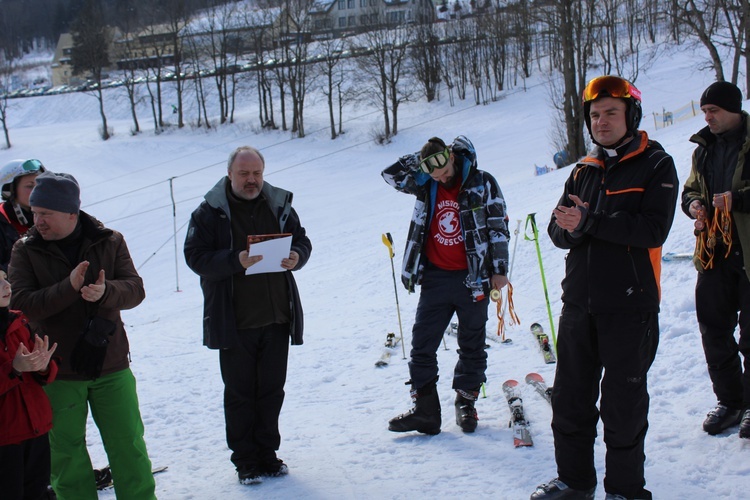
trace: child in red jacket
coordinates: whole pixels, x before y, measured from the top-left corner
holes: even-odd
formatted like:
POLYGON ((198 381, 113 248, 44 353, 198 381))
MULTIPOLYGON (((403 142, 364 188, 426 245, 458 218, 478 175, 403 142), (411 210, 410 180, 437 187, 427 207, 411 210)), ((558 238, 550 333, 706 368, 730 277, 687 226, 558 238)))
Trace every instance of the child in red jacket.
POLYGON ((53 381, 57 373, 57 364, 51 358, 58 344, 50 347, 48 337, 41 338, 37 335, 32 336, 25 317, 21 312, 8 310, 11 294, 11 287, 5 271, 0 269, 0 497, 10 500, 47 498, 50 473, 50 454, 48 432, 52 426, 52 409, 42 386, 53 381))

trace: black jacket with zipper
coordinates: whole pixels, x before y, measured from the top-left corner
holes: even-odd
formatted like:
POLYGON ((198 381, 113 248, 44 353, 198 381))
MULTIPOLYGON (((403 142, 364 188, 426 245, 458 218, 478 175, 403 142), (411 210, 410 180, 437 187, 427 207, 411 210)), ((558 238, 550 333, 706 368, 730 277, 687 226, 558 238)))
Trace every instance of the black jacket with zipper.
POLYGON ((583 307, 591 313, 659 312, 661 247, 666 239, 672 224, 676 207, 678 180, 673 160, 657 142, 649 140, 646 132, 640 131, 638 136, 621 149, 614 165, 609 159, 606 163, 607 152, 598 146, 575 166, 565 185, 564 193, 557 205, 572 206, 569 195, 576 195, 589 205, 579 229, 572 233, 557 226, 553 216, 548 227, 548 233, 556 247, 569 250, 566 260, 566 272, 562 283, 564 303, 583 307))

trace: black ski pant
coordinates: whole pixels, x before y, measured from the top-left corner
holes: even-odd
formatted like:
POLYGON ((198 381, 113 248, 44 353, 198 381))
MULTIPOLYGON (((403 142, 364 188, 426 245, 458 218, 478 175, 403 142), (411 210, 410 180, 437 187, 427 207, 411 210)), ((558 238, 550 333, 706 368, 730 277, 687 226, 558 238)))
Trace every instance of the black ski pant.
POLYGON ((585 308, 565 303, 560 319, 557 348, 558 358, 552 396, 552 426, 558 475, 561 480, 573 489, 585 490, 595 487, 597 482, 594 460, 594 442, 597 435, 597 421, 602 418, 606 448, 606 471, 604 486, 607 493, 620 494, 627 498, 641 498, 646 494, 644 472, 644 443, 648 425, 649 394, 647 390, 647 373, 655 357, 658 344, 658 313, 589 314, 585 308), (601 398, 597 407, 601 388, 601 398))
POLYGON ((453 389, 476 390, 486 381, 487 354, 485 350, 488 298, 478 302, 473 301, 471 294, 464 283, 467 275, 466 271, 446 271, 429 264, 424 271, 414 325, 412 331, 412 346, 409 367, 412 384, 416 388, 420 388, 436 379, 438 375, 437 351, 454 312, 458 319, 458 360, 454 370, 453 389))
POLYGON ((273 324, 263 327, 238 331, 239 345, 234 348, 220 350, 220 367, 224 386, 224 405, 227 443, 232 452, 231 459, 237 468, 254 466, 264 462, 270 462, 276 459, 276 451, 280 447, 279 417, 285 395, 284 388, 287 370, 289 343, 289 324, 273 324))
POLYGON ((39 500, 48 498, 48 486, 50 482, 50 448, 48 435, 46 433, 38 437, 26 440, 18 444, 0 446, 0 488, 0 498, 8 500, 39 500))
POLYGON ((719 403, 734 409, 750 408, 750 282, 745 271, 742 252, 736 243, 727 259, 717 254, 714 258, 714 267, 698 274, 695 296, 697 317, 701 334, 704 352, 713 389, 719 403), (735 331, 739 321, 739 343, 735 337, 735 331), (744 373, 741 359, 739 353, 744 356, 744 373))

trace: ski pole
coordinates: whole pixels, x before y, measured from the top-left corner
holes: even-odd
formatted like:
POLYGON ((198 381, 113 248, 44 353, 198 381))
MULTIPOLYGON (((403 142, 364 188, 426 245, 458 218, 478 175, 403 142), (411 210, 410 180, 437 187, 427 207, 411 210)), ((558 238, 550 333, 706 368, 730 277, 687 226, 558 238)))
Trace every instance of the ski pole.
MULTIPOLYGON (((517 226, 513 233, 515 238, 513 250, 508 270, 507 278, 510 284, 511 276, 516 253, 516 250, 518 242, 518 236, 520 232, 520 226, 522 221, 519 219, 517 222, 517 226)), ((501 343, 509 344, 512 343, 512 339, 508 338, 506 340, 505 332, 504 328, 500 329, 501 331, 501 343)), ((501 323, 499 324, 505 324, 505 314, 508 309, 506 307, 502 312, 498 319, 501 323)), ((498 312, 500 312, 500 304, 498 301, 498 312)), ((501 295, 497 295, 497 297, 501 297, 501 295)), ((491 292, 491 298, 493 296, 491 292)))
POLYGON ((406 359, 402 325, 400 311, 397 289, 394 261, 393 241, 390 233, 384 233, 382 236, 382 241, 388 250, 391 264, 394 288, 400 335, 400 342, 402 346, 403 359, 406 359))
POLYGON ((535 243, 543 287, 551 330, 551 337, 556 354, 556 336, 553 317, 547 288, 538 236, 538 229, 535 220, 535 213, 527 215, 524 238, 529 241, 534 241, 535 243), (530 223, 531 226, 533 237, 528 237, 528 227, 530 223))
POLYGON ((512 273, 514 260, 515 260, 516 250, 518 242, 518 236, 520 232, 520 226, 522 221, 519 219, 517 222, 517 226, 513 233, 515 238, 514 246, 513 249, 513 253, 509 267, 507 277, 510 282, 512 273))

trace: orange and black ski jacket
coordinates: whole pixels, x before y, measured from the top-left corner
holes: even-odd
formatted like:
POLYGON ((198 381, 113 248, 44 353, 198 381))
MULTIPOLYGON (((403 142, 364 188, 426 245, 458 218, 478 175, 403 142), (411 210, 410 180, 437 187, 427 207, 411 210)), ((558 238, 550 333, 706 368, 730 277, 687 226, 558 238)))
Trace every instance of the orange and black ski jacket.
POLYGON ((584 221, 574 233, 558 227, 553 216, 548 227, 548 233, 556 247, 569 250, 566 260, 566 273, 562 283, 562 302, 585 307, 590 313, 659 312, 661 247, 668 235, 674 217, 678 192, 678 180, 673 160, 657 142, 649 140, 646 132, 640 131, 639 136, 633 139, 614 165, 605 167, 605 151, 598 146, 575 166, 568 179, 558 205, 573 206, 568 196, 573 193, 589 204, 584 221))

